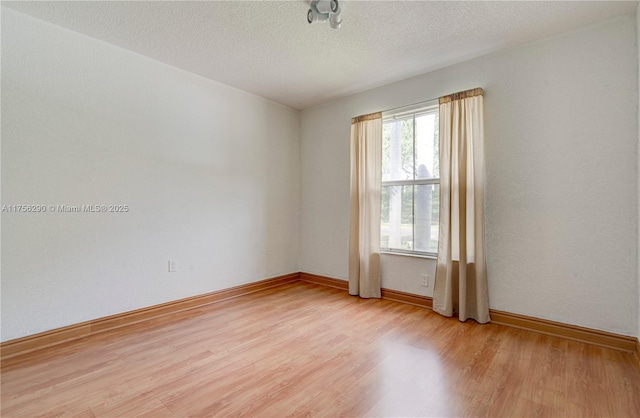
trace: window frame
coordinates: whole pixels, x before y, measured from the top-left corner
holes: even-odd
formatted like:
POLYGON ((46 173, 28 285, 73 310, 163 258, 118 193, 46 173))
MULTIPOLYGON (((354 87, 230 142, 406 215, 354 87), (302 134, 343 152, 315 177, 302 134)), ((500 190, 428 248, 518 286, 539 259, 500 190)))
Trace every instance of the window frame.
MULTIPOLYGON (((416 115, 434 112, 439 114, 439 102, 436 100, 413 105, 382 112, 383 124, 390 120, 401 119, 410 116, 412 120, 413 128, 414 167, 415 165, 416 131, 416 115)), ((390 186, 400 187, 405 186, 434 185, 435 184, 440 185, 440 177, 436 178, 403 180, 393 180, 381 181, 381 187, 390 186)), ((437 259, 437 252, 430 252, 392 248, 383 247, 380 245, 380 252, 385 254, 437 259)), ((412 213, 412 226, 414 230, 413 236, 415 241, 415 213, 412 213)), ((382 217, 379 222, 382 229, 382 217)), ((414 204, 411 211, 415 210, 414 204)), ((382 172, 383 167, 379 168, 382 172)))

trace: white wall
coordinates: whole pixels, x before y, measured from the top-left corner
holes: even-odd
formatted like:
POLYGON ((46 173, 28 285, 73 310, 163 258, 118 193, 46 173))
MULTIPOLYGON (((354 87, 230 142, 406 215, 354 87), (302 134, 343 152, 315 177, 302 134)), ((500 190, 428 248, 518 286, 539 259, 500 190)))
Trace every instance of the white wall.
POLYGON ((299 201, 299 114, 294 110, 10 10, 2 7, 2 204, 129 204, 130 212, 122 214, 60 213, 2 213, 2 341, 74 323, 288 273, 298 271, 299 201), (168 258, 178 259, 178 273, 167 273, 168 258))
MULTIPOLYGON (((638 333, 637 260, 636 251, 638 215, 637 166, 638 118, 638 84, 635 16, 625 16, 561 36, 489 55, 435 72, 358 94, 302 113, 301 118, 302 188, 301 237, 301 271, 344 279, 348 277, 349 165, 349 125, 353 116, 420 102, 474 87, 485 88, 486 160, 486 216, 490 302, 491 308, 629 335, 638 333)), ((420 293, 418 273, 433 273, 433 261, 383 256, 383 287, 420 293)))
MULTIPOLYGON (((639 2, 636 12, 636 26, 637 34, 636 39, 638 62, 638 77, 639 81, 638 90, 639 103, 640 101, 640 4, 639 2)), ((640 218, 640 104, 638 107, 638 146, 637 150, 638 154, 638 188, 639 186, 638 195, 639 203, 638 207, 639 211, 638 214, 640 218)), ((640 340, 640 247, 638 250, 638 329, 637 336, 640 340)), ((639 224, 638 235, 638 241, 640 244, 640 226, 639 224)))

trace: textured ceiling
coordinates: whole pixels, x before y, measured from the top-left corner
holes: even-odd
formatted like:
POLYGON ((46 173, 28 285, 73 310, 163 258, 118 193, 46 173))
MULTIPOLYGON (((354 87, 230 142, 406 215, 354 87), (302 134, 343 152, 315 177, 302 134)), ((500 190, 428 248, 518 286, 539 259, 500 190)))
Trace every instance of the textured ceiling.
POLYGON ((2 5, 189 71, 297 109, 305 109, 347 95, 417 75, 494 51, 556 34, 616 16, 635 12, 638 3, 609 1, 533 2, 524 1, 502 2, 343 1, 343 24, 340 30, 331 29, 328 24, 306 22, 307 0, 289 1, 135 2, 112 1, 100 2, 2 2, 2 5))

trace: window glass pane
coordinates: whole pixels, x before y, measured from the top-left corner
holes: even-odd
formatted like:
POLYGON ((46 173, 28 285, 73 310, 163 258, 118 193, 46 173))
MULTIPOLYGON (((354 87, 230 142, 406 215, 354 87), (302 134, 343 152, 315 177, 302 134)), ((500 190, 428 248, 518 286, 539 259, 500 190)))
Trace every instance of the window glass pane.
POLYGON ((415 217, 414 221, 415 245, 415 251, 437 253, 438 240, 439 214, 439 185, 421 185, 415 186, 414 209, 415 217))
POLYGON ((381 248, 413 250, 413 186, 382 186, 381 216, 381 248))
POLYGON ((438 158, 439 138, 439 123, 438 112, 427 112, 429 113, 416 114, 415 120, 416 138, 415 150, 416 156, 415 167, 416 179, 439 178, 439 162, 438 158))
POLYGON ((391 190, 395 187, 387 186, 382 186, 381 193, 381 242, 380 244, 381 248, 389 248, 389 210, 390 196, 391 190))
MULTIPOLYGON (((427 179, 439 179, 439 118, 437 106, 411 112, 399 113, 394 116, 386 117, 383 123, 382 181, 392 181, 397 182, 427 179)), ((419 185, 410 185, 382 186, 381 241, 381 248, 395 250, 437 253, 439 226, 439 184, 419 185)))
POLYGON ((382 162, 383 168, 382 177, 382 181, 399 180, 406 180, 413 179, 414 162, 413 159, 413 116, 385 121, 383 125, 383 158, 382 162))

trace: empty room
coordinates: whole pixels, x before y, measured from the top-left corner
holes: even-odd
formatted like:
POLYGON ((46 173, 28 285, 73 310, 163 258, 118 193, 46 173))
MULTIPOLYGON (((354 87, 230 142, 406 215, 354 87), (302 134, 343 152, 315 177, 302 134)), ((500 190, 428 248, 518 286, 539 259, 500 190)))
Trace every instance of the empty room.
POLYGON ((0 289, 1 416, 6 417, 303 417, 640 417, 640 160, 639 57, 640 9, 638 1, 365 1, 345 0, 239 1, 6 1, 0 3, 1 266, 0 289))

